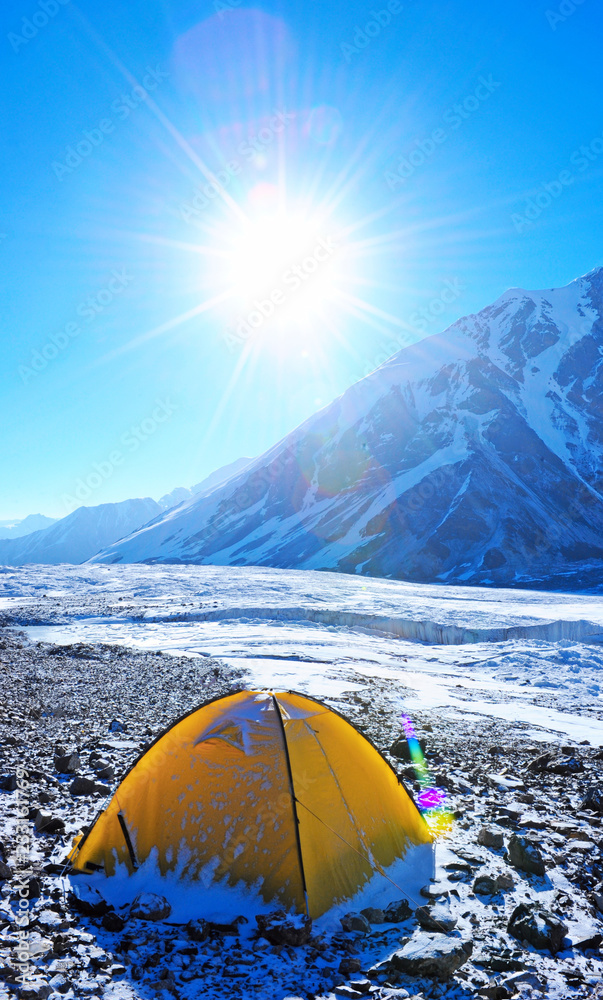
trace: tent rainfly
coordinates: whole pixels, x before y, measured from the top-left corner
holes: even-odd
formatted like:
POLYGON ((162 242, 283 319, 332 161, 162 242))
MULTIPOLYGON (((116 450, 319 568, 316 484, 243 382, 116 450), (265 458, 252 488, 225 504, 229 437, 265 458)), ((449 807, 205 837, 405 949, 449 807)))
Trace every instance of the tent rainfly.
POLYGON ((111 877, 123 865, 132 874, 150 857, 162 875, 198 884, 202 893, 212 884, 249 887, 265 902, 316 918, 360 893, 378 873, 387 880, 387 870, 416 846, 433 842, 430 831, 409 793, 379 751, 352 725, 328 706, 298 693, 245 690, 208 702, 177 721, 138 758, 88 832, 75 843, 69 858, 75 872, 102 872, 111 877))

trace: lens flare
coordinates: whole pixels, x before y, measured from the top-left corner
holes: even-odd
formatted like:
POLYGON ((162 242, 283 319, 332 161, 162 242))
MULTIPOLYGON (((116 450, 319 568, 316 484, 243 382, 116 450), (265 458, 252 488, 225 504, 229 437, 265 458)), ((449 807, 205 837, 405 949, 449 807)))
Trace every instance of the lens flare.
POLYGON ((402 712, 401 720, 416 778, 421 788, 416 800, 417 804, 432 832, 436 836, 443 836, 450 832, 453 824, 454 817, 447 804, 447 797, 445 789, 434 786, 427 763, 410 717, 402 712))

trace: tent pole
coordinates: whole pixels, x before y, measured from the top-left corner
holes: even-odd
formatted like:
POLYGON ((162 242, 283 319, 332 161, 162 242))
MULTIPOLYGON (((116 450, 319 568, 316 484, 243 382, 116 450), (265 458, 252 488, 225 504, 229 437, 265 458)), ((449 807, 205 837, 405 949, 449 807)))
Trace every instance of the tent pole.
POLYGON ((283 741, 286 762, 292 802, 293 815, 299 865, 306 908, 306 914, 309 918, 309 906, 308 895, 305 876, 301 843, 299 831, 299 819, 297 811, 297 800, 295 794, 291 764, 288 748, 284 723, 279 703, 275 695, 272 695, 272 700, 279 720, 283 741))

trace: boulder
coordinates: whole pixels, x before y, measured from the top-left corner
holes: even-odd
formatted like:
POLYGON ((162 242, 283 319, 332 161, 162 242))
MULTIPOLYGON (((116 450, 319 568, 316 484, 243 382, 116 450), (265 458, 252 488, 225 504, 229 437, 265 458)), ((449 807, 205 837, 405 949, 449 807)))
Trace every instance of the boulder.
POLYGON ((500 886, 499 886, 496 878, 488 875, 482 875, 475 879, 473 886, 473 892, 478 895, 494 895, 500 891, 500 886))
POLYGON ((525 941, 539 950, 547 950, 553 955, 563 949, 563 941, 568 929, 562 920, 539 904, 524 902, 515 907, 509 920, 507 928, 509 933, 517 939, 525 941))
POLYGON ((546 772, 549 763, 553 758, 554 755, 550 752, 546 752, 536 757, 528 766, 527 769, 529 772, 537 774, 546 772))
POLYGON ((267 914, 256 915, 259 933, 273 944, 280 945, 287 945, 295 947, 303 945, 307 942, 311 934, 312 922, 308 916, 287 914, 282 910, 277 910, 267 914))
POLYGON ((497 850, 502 848, 504 844, 504 836, 502 831, 489 827, 482 827, 478 834, 477 840, 480 845, 497 850))
POLYGON ((104 914, 101 921, 103 928, 111 932, 118 933, 124 929, 125 921, 122 917, 113 910, 110 910, 104 914))
POLYGON ((383 909, 372 907, 367 907, 360 911, 363 916, 372 924, 381 924, 385 922, 385 917, 383 909))
POLYGON ((580 808, 590 810, 600 815, 603 815, 603 788, 599 786, 591 786, 587 788, 584 798, 581 803, 580 808))
POLYGON ((511 874, 507 872, 504 872, 497 875, 495 881, 499 890, 508 890, 513 888, 515 884, 514 880, 511 874))
POLYGON ((75 774, 81 765, 79 755, 75 752, 71 753, 61 754, 56 754, 54 758, 54 765, 56 772, 64 774, 75 774))
POLYGON ((421 906, 416 909, 414 914, 420 925, 425 930, 443 933, 447 933, 451 931, 456 927, 457 919, 452 915, 449 903, 438 903, 432 907, 425 905, 421 906))
POLYGON ((93 794, 95 792, 96 784, 94 780, 80 776, 74 779, 69 786, 69 790, 72 796, 80 796, 93 794))
POLYGON ((208 937, 209 931, 208 925, 206 920, 200 918, 189 921, 186 927, 186 931, 191 940, 198 942, 203 942, 208 937))
POLYGON ((545 875, 545 867, 543 858, 536 844, 528 838, 513 834, 510 838, 507 847, 509 859, 510 863, 515 867, 530 874, 541 875, 545 875))
POLYGON ((441 934, 415 933, 403 947, 391 956, 390 964, 393 969, 411 976, 431 978, 442 981, 449 979, 468 959, 472 953, 473 947, 472 942, 441 934))
POLYGON ((583 772, 585 770, 584 765, 581 760, 573 756, 567 757, 568 756, 555 758, 549 762, 546 771, 552 773, 559 775, 570 775, 583 772))
POLYGON ((353 957, 346 957, 341 960, 338 972, 347 977, 348 977, 352 974, 360 972, 362 967, 360 959, 353 957))
POLYGON ((68 901, 70 908, 83 915, 88 916, 102 916, 110 910, 110 906, 107 902, 101 895, 96 888, 87 887, 84 895, 79 896, 72 892, 68 896, 68 901))
POLYGON ((171 906, 165 898, 154 893, 141 893, 135 898, 130 907, 129 914, 130 918, 148 921, 159 921, 167 918, 171 913, 171 906))
MULTIPOLYGON (((391 745, 389 750, 390 754, 398 759, 403 760, 408 763, 413 763, 408 741, 405 736, 401 736, 391 745)), ((422 754, 424 754, 427 746, 423 740, 412 740, 413 750, 418 745, 422 754)))
POLYGON ((401 923, 408 919, 412 913, 412 908, 407 899, 403 898, 402 899, 390 902, 387 906, 384 912, 384 922, 393 923, 401 923))
POLYGON ((371 926, 369 921, 366 916, 361 913, 354 912, 350 912, 340 919, 343 930, 348 932, 357 931, 365 934, 370 932, 371 926))
POLYGON ((65 827, 62 818, 54 817, 49 813, 42 810, 37 810, 34 819, 34 829, 38 832, 47 834, 51 834, 63 832, 65 827))
POLYGON ((114 768, 111 764, 107 764, 107 765, 97 770, 97 776, 100 780, 104 782, 108 781, 111 782, 114 780, 115 776, 114 768))

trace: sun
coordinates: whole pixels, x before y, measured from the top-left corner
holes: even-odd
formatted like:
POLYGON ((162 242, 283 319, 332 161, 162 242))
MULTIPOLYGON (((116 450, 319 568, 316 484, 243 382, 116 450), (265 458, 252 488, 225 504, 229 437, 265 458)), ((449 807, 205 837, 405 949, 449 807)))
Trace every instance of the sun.
POLYGON ((322 216, 279 208, 255 210, 230 223, 224 234, 224 251, 219 264, 219 282, 227 291, 228 322, 231 327, 244 329, 247 335, 250 328, 268 334, 310 323, 326 313, 339 294, 345 277, 344 245, 332 222, 322 216))

